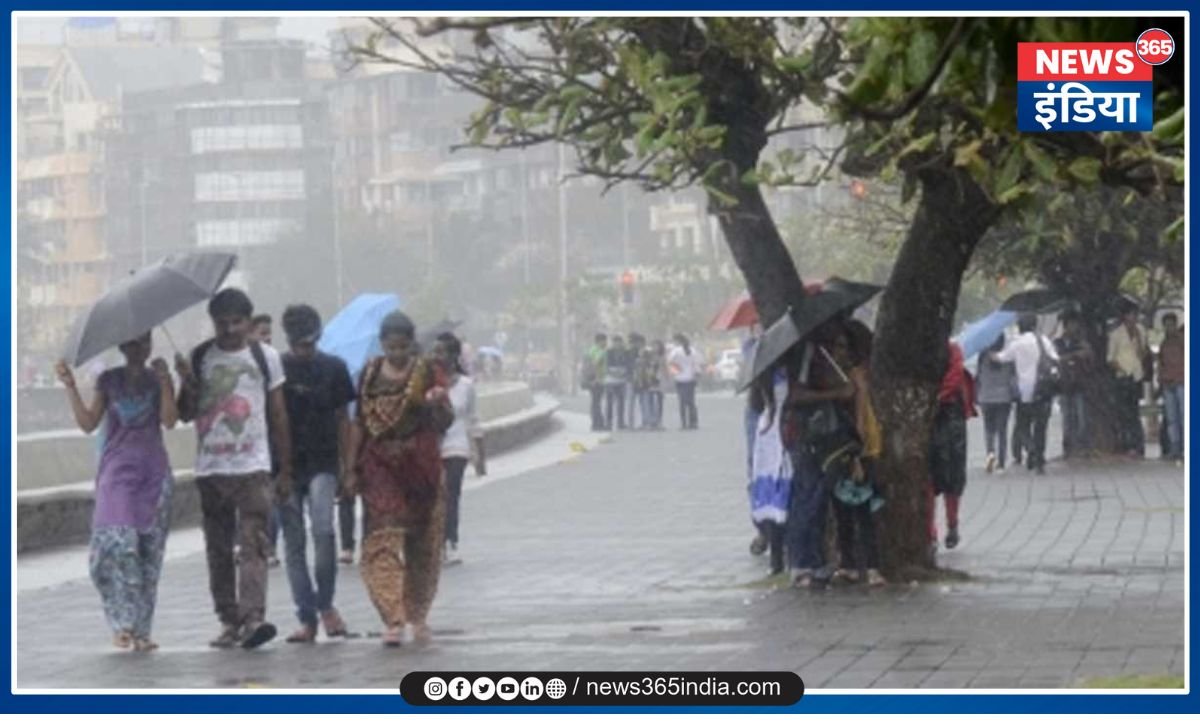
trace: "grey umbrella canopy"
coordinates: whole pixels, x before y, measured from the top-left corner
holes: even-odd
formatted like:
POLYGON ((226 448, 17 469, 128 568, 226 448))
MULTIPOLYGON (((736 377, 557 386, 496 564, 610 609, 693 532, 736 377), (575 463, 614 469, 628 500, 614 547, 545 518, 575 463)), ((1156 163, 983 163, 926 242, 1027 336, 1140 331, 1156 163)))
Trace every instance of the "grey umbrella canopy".
POLYGON ((91 306, 77 321, 69 336, 64 356, 71 365, 78 366, 110 348, 139 337, 188 308, 211 297, 219 288, 236 262, 236 254, 205 252, 170 258, 138 271, 118 284, 91 306))
POLYGON ((864 304, 883 289, 877 285, 845 280, 835 277, 824 283, 821 291, 805 297, 797 307, 791 308, 765 330, 755 348, 753 363, 750 374, 743 382, 743 389, 768 370, 794 346, 827 321, 841 314, 849 312, 864 304))

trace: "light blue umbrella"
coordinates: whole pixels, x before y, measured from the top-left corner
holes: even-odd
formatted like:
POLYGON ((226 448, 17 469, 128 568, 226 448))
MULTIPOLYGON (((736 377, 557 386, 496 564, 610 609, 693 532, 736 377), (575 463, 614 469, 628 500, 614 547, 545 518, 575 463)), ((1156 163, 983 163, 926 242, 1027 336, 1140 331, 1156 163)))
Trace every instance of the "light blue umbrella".
POLYGON ((1003 333, 1004 329, 1014 322, 1017 317, 1017 313, 1004 310, 997 310, 967 325, 965 329, 953 340, 960 345, 965 359, 972 358, 992 345, 1003 333))
POLYGON ((334 316, 323 329, 318 347, 324 352, 339 357, 346 362, 353 379, 357 379, 360 371, 371 357, 382 354, 379 338, 380 324, 386 316, 400 307, 399 295, 388 293, 365 293, 358 296, 334 316))

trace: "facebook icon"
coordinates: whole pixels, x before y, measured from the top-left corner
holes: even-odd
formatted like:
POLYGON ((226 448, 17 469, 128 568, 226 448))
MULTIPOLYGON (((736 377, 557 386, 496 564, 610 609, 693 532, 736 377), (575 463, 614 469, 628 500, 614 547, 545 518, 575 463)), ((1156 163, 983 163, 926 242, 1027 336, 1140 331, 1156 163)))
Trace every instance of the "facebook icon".
POLYGON ((455 700, 461 701, 466 699, 472 695, 472 686, 469 680, 463 677, 456 677, 450 681, 448 689, 451 697, 455 700))

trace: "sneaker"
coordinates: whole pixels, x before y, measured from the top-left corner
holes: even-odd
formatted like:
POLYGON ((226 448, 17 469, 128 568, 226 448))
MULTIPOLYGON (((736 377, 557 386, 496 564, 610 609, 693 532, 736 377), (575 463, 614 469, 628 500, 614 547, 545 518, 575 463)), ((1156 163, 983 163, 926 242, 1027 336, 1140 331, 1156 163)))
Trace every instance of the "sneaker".
POLYGON ((993 473, 996 467, 997 461, 995 456, 992 452, 987 455, 986 472, 989 474, 993 473))
POLYGON ((239 631, 236 626, 225 624, 219 635, 208 643, 210 647, 221 649, 226 649, 235 647, 239 641, 239 631))
POLYGON ((333 608, 321 613, 321 621, 327 637, 344 637, 348 635, 348 630, 345 623, 337 609, 333 608))
POLYGON ((867 569, 867 584, 871 587, 879 587, 887 585, 887 581, 877 569, 867 569))
POLYGON ((266 622, 250 622, 245 625, 240 645, 244 649, 254 649, 271 640, 276 636, 277 631, 274 625, 266 622))
POLYGON ((945 539, 945 545, 947 549, 954 549, 959 544, 960 540, 957 528, 950 528, 945 539))

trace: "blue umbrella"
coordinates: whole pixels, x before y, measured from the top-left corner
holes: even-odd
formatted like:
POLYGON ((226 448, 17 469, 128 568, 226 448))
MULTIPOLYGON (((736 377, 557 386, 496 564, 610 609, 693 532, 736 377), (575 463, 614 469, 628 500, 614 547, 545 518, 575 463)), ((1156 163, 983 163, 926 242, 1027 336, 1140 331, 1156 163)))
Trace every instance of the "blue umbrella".
POLYGON ((360 371, 369 359, 383 353, 378 339, 381 322, 386 316, 400 307, 400 298, 395 294, 365 293, 358 296, 332 318, 322 331, 319 347, 324 352, 339 357, 345 361, 353 378, 357 379, 360 371))
POLYGON ((1004 310, 997 310, 967 325, 965 329, 953 339, 961 346, 965 358, 972 358, 992 345, 1003 333, 1004 329, 1015 321, 1018 313, 1004 310))

